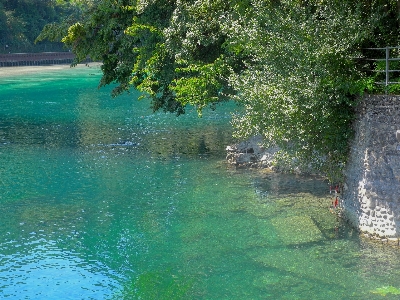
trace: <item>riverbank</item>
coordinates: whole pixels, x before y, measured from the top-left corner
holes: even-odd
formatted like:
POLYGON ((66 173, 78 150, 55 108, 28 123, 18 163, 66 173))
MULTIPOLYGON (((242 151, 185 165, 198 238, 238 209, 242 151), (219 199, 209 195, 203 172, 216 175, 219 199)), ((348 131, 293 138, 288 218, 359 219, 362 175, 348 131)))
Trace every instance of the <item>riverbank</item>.
POLYGON ((239 168, 267 169, 271 171, 283 173, 289 173, 313 175, 318 175, 322 176, 318 171, 308 166, 301 165, 298 160, 293 160, 288 162, 279 158, 282 154, 280 152, 280 148, 276 146, 270 147, 265 147, 263 139, 261 136, 253 136, 253 137, 238 143, 226 146, 226 150, 227 154, 226 159, 229 164, 239 168))
MULTIPOLYGON (((70 65, 66 64, 65 65, 61 65, 31 66, 24 66, 4 67, 0 68, 0 78, 7 77, 36 73, 41 72, 49 72, 70 69, 72 68, 70 65)), ((85 68, 99 68, 102 64, 98 62, 92 62, 91 63, 83 64, 79 64, 73 68, 78 68, 76 69, 85 68)))
MULTIPOLYGON (((349 160, 344 172, 344 191, 338 197, 342 211, 342 216, 355 228, 369 237, 385 242, 389 242, 396 245, 400 245, 400 198, 398 194, 400 187, 400 143, 395 136, 400 127, 399 101, 399 96, 371 95, 366 95, 357 109, 356 120, 354 124, 355 137, 351 144, 349 160)), ((267 168, 274 171, 288 171, 296 173, 313 173, 312 170, 297 169, 296 164, 287 166, 279 163, 274 156, 278 149, 264 149, 261 137, 254 137, 246 141, 227 147, 227 162, 238 167, 267 168)))

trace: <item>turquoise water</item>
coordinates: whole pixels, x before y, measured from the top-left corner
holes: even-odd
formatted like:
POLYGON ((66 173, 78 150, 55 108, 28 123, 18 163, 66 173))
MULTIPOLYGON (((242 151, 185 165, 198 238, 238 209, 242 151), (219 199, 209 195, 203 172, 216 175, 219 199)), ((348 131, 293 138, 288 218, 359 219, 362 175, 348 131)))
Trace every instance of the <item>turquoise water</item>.
POLYGON ((398 249, 363 239, 328 211, 331 200, 326 182, 318 178, 274 174, 249 170, 237 170, 224 163, 224 147, 231 142, 230 113, 237 108, 228 103, 214 111, 206 111, 200 120, 193 109, 182 117, 161 113, 151 114, 148 103, 137 101, 135 92, 112 100, 109 88, 97 90, 100 73, 97 68, 80 67, 75 69, 44 71, 29 75, 0 77, 0 296, 5 299, 379 299, 397 299, 400 286, 400 258, 398 249))

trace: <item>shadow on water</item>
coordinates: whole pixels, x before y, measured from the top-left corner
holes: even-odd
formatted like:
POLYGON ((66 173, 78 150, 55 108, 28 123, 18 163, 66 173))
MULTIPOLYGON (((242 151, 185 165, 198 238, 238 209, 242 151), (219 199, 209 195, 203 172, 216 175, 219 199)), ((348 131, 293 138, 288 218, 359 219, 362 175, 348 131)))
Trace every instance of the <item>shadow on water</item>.
POLYGON ((0 145, 10 144, 16 146, 39 145, 43 145, 47 147, 76 147, 79 143, 79 133, 78 128, 70 124, 56 124, 48 122, 30 122, 22 120, 0 121, 0 145))
POLYGON ((274 196, 278 195, 282 196, 287 195, 292 195, 304 193, 310 194, 317 197, 325 197, 329 191, 329 186, 327 180, 318 176, 288 174, 287 174, 269 172, 264 175, 259 177, 254 180, 254 185, 256 192, 262 197, 274 196))
POLYGON ((166 159, 180 157, 212 156, 212 157, 224 158, 224 145, 231 143, 232 139, 230 132, 220 128, 212 126, 203 131, 175 127, 165 130, 139 124, 117 124, 113 126, 109 124, 99 124, 95 127, 84 122, 78 123, 37 121, 16 119, 0 121, 0 146, 5 145, 16 147, 42 146, 46 148, 67 148, 78 151, 100 151, 106 154, 112 154, 117 152, 159 157, 166 159))

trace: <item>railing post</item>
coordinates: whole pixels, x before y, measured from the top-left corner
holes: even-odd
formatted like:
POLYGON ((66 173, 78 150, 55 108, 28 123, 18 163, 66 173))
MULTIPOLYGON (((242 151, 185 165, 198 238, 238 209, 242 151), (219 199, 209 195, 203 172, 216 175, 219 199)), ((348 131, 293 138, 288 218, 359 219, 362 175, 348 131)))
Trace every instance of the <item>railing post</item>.
POLYGON ((385 72, 386 76, 385 85, 385 91, 387 95, 388 93, 388 86, 390 81, 389 78, 389 63, 390 49, 387 45, 386 47, 386 57, 385 72))

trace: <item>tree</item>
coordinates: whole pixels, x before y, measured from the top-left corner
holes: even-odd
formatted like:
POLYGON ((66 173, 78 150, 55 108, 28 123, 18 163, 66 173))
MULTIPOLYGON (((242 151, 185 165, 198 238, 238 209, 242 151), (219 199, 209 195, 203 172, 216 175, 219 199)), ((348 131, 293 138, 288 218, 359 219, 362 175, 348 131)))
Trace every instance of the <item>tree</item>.
POLYGON ((64 24, 53 24, 46 27, 39 39, 50 38, 55 41, 62 35, 66 35, 62 40, 77 56, 76 63, 89 56, 94 60, 102 60, 103 77, 100 86, 115 82, 119 84, 112 94, 117 95, 133 87, 143 92, 143 96, 151 99, 151 105, 154 110, 162 109, 169 112, 183 113, 185 105, 190 104, 197 106, 199 111, 206 105, 216 103, 227 99, 227 76, 222 76, 227 72, 226 61, 222 54, 225 39, 218 23, 219 16, 230 6, 230 1, 203 2, 158 0, 152 1, 99 1, 92 5, 85 14, 88 17, 69 25, 67 33, 64 24))
POLYGON ((231 98, 244 106, 244 112, 233 119, 239 138, 261 133, 268 143, 280 146, 284 157, 322 170, 334 180, 338 178, 341 166, 345 163, 348 149, 347 142, 352 133, 350 128, 358 95, 363 92, 365 76, 356 64, 354 58, 362 56, 361 47, 400 39, 398 33, 393 37, 384 20, 388 17, 392 25, 396 15, 398 1, 389 0, 353 1, 289 0, 265 1, 235 0, 196 1, 182 0, 96 0, 87 6, 87 11, 72 22, 68 20, 63 23, 48 25, 38 39, 50 38, 56 40, 61 37, 63 42, 76 54, 76 63, 89 56, 93 59, 102 61, 103 76, 99 85, 118 83, 113 93, 117 95, 133 87, 144 93, 143 97, 150 99, 152 108, 182 114, 186 105, 194 105, 200 111, 207 105, 213 105, 231 98), (375 35, 383 33, 377 40, 375 35))
POLYGON ((48 51, 52 49, 62 50, 62 43, 57 44, 46 42, 37 45, 33 45, 36 38, 40 33, 45 25, 52 22, 60 22, 65 18, 77 13, 82 7, 82 1, 44 0, 0 0, 0 42, 2 45, 0 51, 24 52, 39 51, 48 51), (6 45, 10 46, 7 49, 6 45))
POLYGON ((236 90, 240 91, 236 97, 245 107, 245 113, 238 116, 233 120, 240 136, 260 134, 271 144, 278 145, 281 149, 282 158, 292 163, 296 159, 296 165, 306 165, 323 171, 336 181, 340 173, 340 168, 346 160, 348 149, 347 142, 351 135, 351 125, 354 107, 357 103, 355 95, 360 92, 362 74, 357 71, 353 57, 359 56, 358 45, 369 36, 362 19, 360 7, 340 2, 331 1, 329 7, 309 2, 305 6, 301 3, 295 4, 291 1, 280 1, 279 5, 270 5, 258 4, 254 10, 254 16, 249 22, 237 23, 229 27, 231 37, 235 36, 236 46, 251 54, 252 58, 246 62, 247 69, 239 74, 233 74, 231 81, 236 90))

